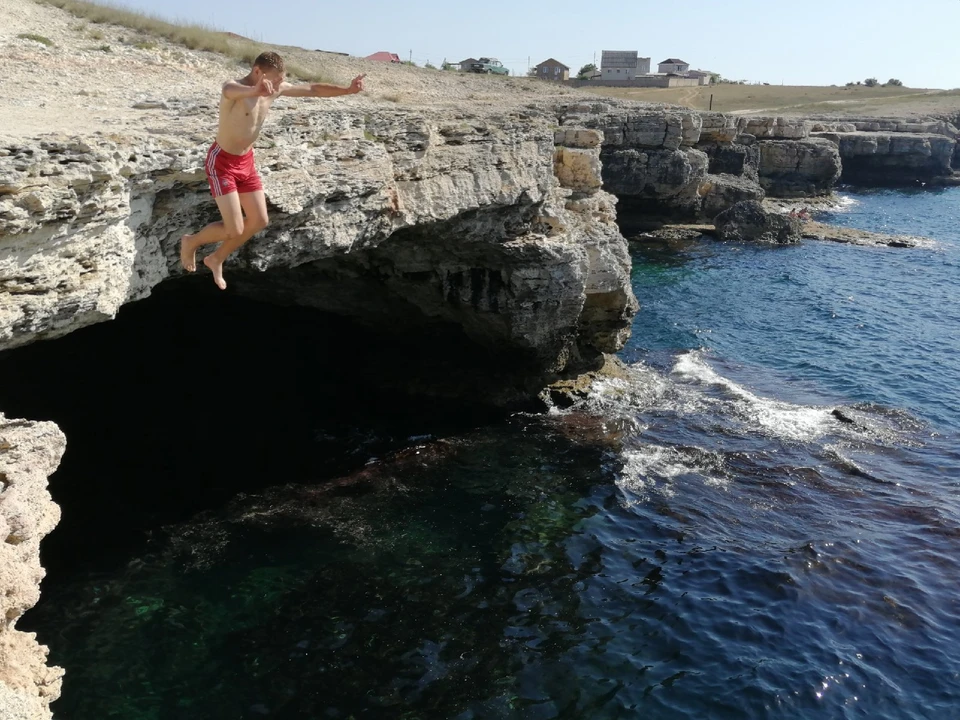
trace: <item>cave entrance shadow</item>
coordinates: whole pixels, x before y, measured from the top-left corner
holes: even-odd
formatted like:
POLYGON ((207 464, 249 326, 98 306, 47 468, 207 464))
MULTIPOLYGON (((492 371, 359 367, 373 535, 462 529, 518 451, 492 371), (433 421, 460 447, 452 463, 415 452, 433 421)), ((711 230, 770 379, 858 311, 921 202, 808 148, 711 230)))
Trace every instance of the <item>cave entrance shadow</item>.
POLYGON ((68 446, 60 468, 50 479, 51 494, 64 510, 60 525, 43 543, 43 561, 54 583, 59 571, 84 563, 88 569, 109 568, 145 543, 150 530, 219 506, 236 494, 279 484, 324 482, 365 464, 371 457, 408 443, 411 436, 454 432, 502 417, 502 412, 461 401, 416 402, 402 392, 378 384, 370 374, 385 362, 414 366, 432 348, 447 346, 475 355, 475 349, 453 327, 424 327, 419 333, 379 334, 339 317, 311 309, 273 305, 218 291, 207 276, 166 282, 149 298, 123 307, 114 321, 85 328, 60 338, 0 353, 0 406, 7 416, 56 421, 67 436, 68 446))

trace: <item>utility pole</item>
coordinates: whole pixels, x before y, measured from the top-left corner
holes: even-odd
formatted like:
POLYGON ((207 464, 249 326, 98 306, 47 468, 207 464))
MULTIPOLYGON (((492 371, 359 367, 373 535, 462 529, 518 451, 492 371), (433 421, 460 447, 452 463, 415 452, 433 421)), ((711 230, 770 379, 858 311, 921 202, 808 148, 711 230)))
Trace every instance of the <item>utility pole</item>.
POLYGON ((409 62, 413 63, 412 62, 412 48, 409 52, 409 62))

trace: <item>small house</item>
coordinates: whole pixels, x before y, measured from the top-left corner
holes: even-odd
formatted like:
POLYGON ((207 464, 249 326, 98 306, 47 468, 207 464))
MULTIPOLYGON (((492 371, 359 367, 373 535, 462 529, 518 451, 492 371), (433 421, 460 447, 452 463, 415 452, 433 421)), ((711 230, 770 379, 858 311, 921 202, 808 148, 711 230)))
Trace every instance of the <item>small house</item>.
POLYGON ((648 74, 650 70, 650 58, 644 58, 638 57, 638 51, 613 51, 603 50, 601 56, 600 79, 607 81, 613 81, 632 80, 638 75, 648 74))
POLYGON ((569 79, 569 74, 570 68, 556 60, 552 58, 544 61, 536 66, 536 76, 538 79, 552 81, 565 81, 569 79))
POLYGON ((457 64, 461 72, 470 72, 473 64, 479 62, 479 60, 475 58, 470 57, 461 61, 457 64))
POLYGON ((664 74, 686 74, 690 67, 689 64, 679 59, 673 58, 668 58, 668 59, 659 63, 658 72, 664 74))
POLYGON ((368 56, 364 59, 382 62, 395 63, 401 63, 399 56, 397 54, 384 51, 381 51, 368 56))

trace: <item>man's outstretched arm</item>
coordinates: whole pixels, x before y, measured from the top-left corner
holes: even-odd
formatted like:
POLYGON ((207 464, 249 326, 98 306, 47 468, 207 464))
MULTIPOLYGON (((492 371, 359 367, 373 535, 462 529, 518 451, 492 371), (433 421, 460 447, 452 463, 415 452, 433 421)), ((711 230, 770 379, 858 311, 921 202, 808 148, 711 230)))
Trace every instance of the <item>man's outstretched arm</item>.
POLYGON ((225 83, 222 87, 222 94, 229 100, 261 96, 271 96, 274 92, 274 87, 272 83, 265 78, 261 78, 257 85, 252 86, 236 81, 230 81, 225 83))
POLYGON ((281 86, 280 95, 291 97, 336 97, 359 93, 364 89, 364 75, 358 75, 349 86, 345 87, 324 83, 301 84, 295 85, 285 83, 281 86))

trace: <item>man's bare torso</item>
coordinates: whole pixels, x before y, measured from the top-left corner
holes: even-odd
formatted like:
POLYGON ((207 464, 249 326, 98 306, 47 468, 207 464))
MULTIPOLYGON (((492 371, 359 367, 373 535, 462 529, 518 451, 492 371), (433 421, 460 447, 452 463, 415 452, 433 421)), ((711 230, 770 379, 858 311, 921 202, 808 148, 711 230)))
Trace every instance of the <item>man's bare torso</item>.
POLYGON ((259 134, 264 121, 273 102, 280 95, 278 91, 274 95, 232 99, 221 96, 219 111, 219 123, 216 141, 227 153, 242 155, 248 152, 252 147, 259 134))

